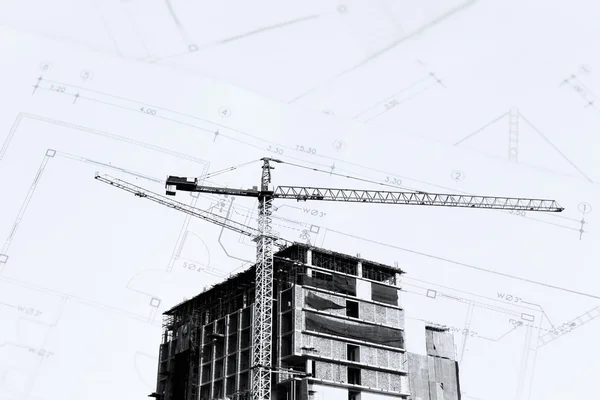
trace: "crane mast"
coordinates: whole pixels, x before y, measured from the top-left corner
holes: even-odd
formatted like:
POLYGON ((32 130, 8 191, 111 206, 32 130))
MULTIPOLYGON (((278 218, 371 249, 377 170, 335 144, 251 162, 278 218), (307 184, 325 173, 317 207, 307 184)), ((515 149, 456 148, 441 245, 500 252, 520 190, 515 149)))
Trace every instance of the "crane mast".
POLYGON ((168 176, 165 187, 167 195, 174 196, 178 190, 183 191, 253 197, 258 198, 258 230, 235 222, 214 214, 179 203, 136 186, 120 180, 96 175, 96 179, 139 196, 206 220, 245 235, 253 236, 257 244, 256 255, 256 283, 253 322, 252 380, 251 387, 252 400, 271 400, 272 348, 273 297, 273 246, 282 246, 273 235, 272 222, 273 200, 277 198, 301 201, 311 200, 435 206, 547 212, 560 212, 564 210, 554 200, 445 194, 416 192, 383 191, 280 186, 271 191, 271 162, 282 163, 283 161, 266 157, 261 159, 262 165, 260 188, 244 189, 223 188, 198 185, 198 179, 173 176, 168 176))
POLYGON ((267 400, 271 398, 271 367, 272 343, 273 261, 272 214, 273 198, 273 192, 268 190, 271 182, 271 167, 268 158, 263 158, 260 192, 258 196, 259 209, 258 214, 258 225, 259 235, 257 239, 256 281, 253 329, 253 368, 251 385, 253 400, 267 400))

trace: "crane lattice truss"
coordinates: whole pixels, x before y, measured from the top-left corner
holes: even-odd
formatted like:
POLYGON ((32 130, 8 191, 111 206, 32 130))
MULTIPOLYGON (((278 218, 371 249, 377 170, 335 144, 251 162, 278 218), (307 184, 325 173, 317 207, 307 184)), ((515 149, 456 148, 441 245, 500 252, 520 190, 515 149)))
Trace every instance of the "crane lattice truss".
POLYGON ((166 182, 166 194, 173 196, 179 191, 195 192, 253 197, 257 198, 259 203, 258 229, 237 223, 224 217, 177 202, 121 180, 96 174, 96 179, 166 206, 203 219, 245 235, 255 237, 257 244, 256 277, 256 297, 254 309, 252 395, 252 400, 271 400, 271 372, 273 275, 273 246, 280 244, 272 234, 272 212, 274 199, 290 199, 300 201, 312 200, 391 204, 416 205, 549 212, 560 212, 564 210, 553 200, 426 193, 422 192, 411 192, 335 189, 327 188, 280 186, 270 191, 272 163, 282 163, 282 161, 270 158, 262 158, 261 188, 245 189, 224 188, 198 185, 198 178, 188 178, 169 176, 166 182))

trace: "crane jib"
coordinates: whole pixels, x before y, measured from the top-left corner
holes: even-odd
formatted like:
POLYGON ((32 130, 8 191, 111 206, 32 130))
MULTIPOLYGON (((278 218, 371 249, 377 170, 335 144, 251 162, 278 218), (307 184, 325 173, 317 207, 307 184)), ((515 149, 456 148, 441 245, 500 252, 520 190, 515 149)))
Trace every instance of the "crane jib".
POLYGON ((273 248, 278 235, 272 235, 272 212, 274 199, 287 199, 301 201, 311 200, 384 204, 399 204, 429 206, 462 207, 485 209, 518 210, 549 212, 560 212, 564 210, 554 200, 430 193, 422 192, 405 192, 285 186, 279 186, 273 191, 268 190, 271 183, 271 162, 281 163, 283 161, 262 157, 261 184, 250 189, 238 189, 203 186, 198 185, 198 178, 168 176, 165 187, 168 195, 175 195, 176 191, 198 192, 236 196, 258 197, 259 202, 258 229, 251 228, 226 217, 203 210, 199 210, 185 204, 175 202, 161 196, 153 194, 141 188, 115 180, 96 178, 156 202, 244 234, 253 234, 257 239, 257 248, 255 294, 253 321, 251 394, 253 400, 271 400, 271 377, 273 365, 271 360, 273 317, 273 248))
POLYGON ((189 178, 173 176, 168 176, 165 186, 167 195, 175 196, 176 191, 197 192, 216 194, 221 194, 235 196, 258 197, 262 195, 268 195, 273 192, 261 192, 256 189, 258 188, 246 189, 236 189, 224 187, 203 186, 198 184, 198 178, 189 178))

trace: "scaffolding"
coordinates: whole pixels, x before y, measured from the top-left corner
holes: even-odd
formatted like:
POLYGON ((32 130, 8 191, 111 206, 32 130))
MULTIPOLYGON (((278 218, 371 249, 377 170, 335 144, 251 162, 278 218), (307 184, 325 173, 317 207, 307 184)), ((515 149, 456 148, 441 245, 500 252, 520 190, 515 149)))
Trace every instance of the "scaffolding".
MULTIPOLYGON (((160 400, 177 400, 218 399, 225 396, 238 400, 249 399, 251 373, 253 310, 255 298, 255 265, 207 289, 193 298, 180 303, 165 313, 163 323, 164 334, 160 352, 158 392, 165 395, 160 400)), ((299 243, 295 243, 274 254, 273 300, 278 306, 274 316, 275 332, 281 332, 280 324, 292 325, 291 314, 282 317, 288 309, 286 305, 293 303, 293 290, 288 290, 296 285, 355 296, 358 278, 372 279, 373 295, 378 295, 377 301, 394 305, 398 304, 397 289, 390 286, 394 284, 396 275, 404 273, 398 268, 380 264, 299 243)), ((403 346, 402 339, 390 339, 386 337, 399 334, 380 328, 370 328, 344 322, 327 321, 328 333, 351 337, 381 337, 379 341, 391 347, 403 346)), ((285 342, 284 336, 291 334, 285 329, 285 333, 276 333, 274 340, 282 357, 284 345, 290 346, 292 342, 285 342)), ((317 314, 317 324, 325 324, 317 314)), ((285 367, 295 367, 287 361, 285 367)))
POLYGON ((199 318, 202 325, 219 319, 254 302, 254 267, 232 276, 226 280, 220 283, 215 285, 191 299, 181 303, 165 313, 166 316, 171 316, 176 319, 191 315, 195 313, 200 313, 199 318))
POLYGON ((188 387, 189 387, 187 400, 197 400, 199 395, 199 389, 200 385, 199 378, 200 360, 201 338, 202 323, 200 310, 196 309, 193 309, 190 318, 190 359, 188 387))

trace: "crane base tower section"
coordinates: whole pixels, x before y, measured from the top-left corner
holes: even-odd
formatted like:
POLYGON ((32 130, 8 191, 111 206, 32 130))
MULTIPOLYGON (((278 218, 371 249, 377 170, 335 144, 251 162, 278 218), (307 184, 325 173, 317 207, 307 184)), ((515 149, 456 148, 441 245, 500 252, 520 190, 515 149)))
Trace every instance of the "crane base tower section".
MULTIPOLYGON (((405 349, 404 310, 400 301, 400 277, 404 272, 398 268, 298 243, 294 243, 274 255, 272 400, 370 400, 399 399, 426 400, 460 400, 457 365, 452 334, 442 329, 427 327, 425 332, 428 351, 426 355, 408 354, 405 349)), ((177 400, 250 399, 252 364, 253 307, 255 299, 255 268, 251 267, 165 312, 163 339, 160 348, 157 389, 151 396, 161 400, 177 400)))

